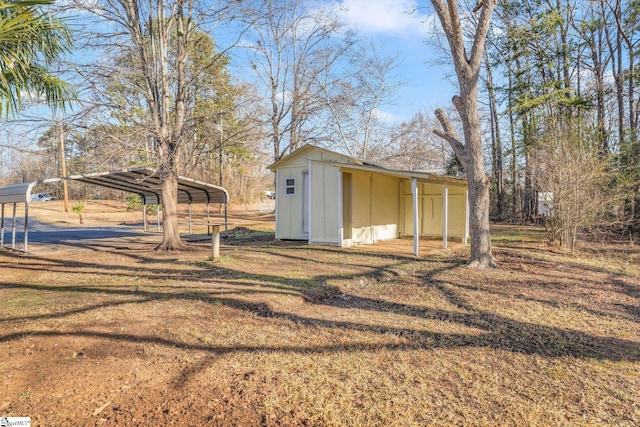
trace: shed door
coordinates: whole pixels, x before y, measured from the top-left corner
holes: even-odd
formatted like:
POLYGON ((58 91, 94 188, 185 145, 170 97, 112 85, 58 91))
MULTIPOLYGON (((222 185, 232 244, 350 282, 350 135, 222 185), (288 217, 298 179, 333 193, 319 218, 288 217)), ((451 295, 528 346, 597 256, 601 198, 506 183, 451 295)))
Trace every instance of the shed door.
POLYGON ((303 172, 302 177, 302 227, 301 234, 303 238, 308 238, 309 234, 310 205, 309 194, 309 172, 303 172))
POLYGON ((422 198, 422 235, 433 236, 442 235, 442 196, 437 196, 427 195, 422 198))

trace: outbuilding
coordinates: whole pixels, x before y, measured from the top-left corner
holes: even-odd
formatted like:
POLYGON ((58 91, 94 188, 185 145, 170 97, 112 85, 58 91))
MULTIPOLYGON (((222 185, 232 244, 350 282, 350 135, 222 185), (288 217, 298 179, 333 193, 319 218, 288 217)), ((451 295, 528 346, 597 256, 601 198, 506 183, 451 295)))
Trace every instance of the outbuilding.
POLYGON ((430 172, 397 170, 311 145, 306 145, 269 166, 276 175, 276 238, 283 240, 304 240, 310 243, 334 244, 341 247, 371 243, 408 236, 414 236, 414 254, 418 255, 420 237, 442 238, 445 249, 450 238, 457 238, 466 243, 468 236, 468 193, 465 179, 430 172))

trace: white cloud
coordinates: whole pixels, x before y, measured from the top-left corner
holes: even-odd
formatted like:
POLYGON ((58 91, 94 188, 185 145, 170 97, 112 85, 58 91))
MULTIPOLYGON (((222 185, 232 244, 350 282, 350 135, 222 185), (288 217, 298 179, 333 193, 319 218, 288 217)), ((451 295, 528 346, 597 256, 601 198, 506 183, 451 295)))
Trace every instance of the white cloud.
POLYGON ((389 124, 394 124, 400 122, 401 120, 400 118, 396 116, 389 112, 384 111, 376 108, 372 112, 375 119, 381 122, 389 124))
POLYGON ((405 37, 420 35, 425 36, 429 23, 433 20, 433 15, 424 14, 424 10, 418 8, 417 1, 413 0, 342 0, 338 12, 347 24, 354 27, 363 34, 381 34, 405 37))
POLYGON ((245 38, 243 38, 238 41, 236 46, 240 48, 255 49, 258 47, 256 42, 245 38))

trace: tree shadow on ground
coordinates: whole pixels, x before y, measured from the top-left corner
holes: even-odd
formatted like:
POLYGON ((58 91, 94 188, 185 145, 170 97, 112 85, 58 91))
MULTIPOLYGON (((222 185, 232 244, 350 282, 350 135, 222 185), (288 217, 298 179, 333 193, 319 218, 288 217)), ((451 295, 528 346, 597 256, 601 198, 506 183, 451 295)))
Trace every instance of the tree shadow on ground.
MULTIPOLYGON (((221 354, 252 351, 310 353, 327 353, 341 351, 360 351, 416 349, 426 350, 439 348, 480 347, 551 357, 591 358, 616 361, 640 361, 640 343, 612 337, 603 337, 580 331, 548 326, 516 320, 485 310, 478 309, 468 302, 454 286, 437 278, 442 273, 460 267, 460 262, 439 260, 439 267, 420 271, 419 277, 423 284, 438 290, 457 310, 447 310, 393 302, 346 293, 329 282, 336 280, 353 280, 359 276, 351 274, 318 274, 313 277, 312 282, 270 274, 246 273, 219 265, 211 266, 191 266, 201 272, 195 278, 187 272, 173 268, 152 268, 153 274, 166 279, 194 281, 198 286, 160 290, 154 286, 136 289, 125 283, 113 286, 79 284, 64 286, 17 283, 0 283, 2 289, 20 289, 41 292, 68 292, 107 295, 126 299, 72 309, 65 312, 44 315, 30 319, 62 317, 111 305, 126 304, 143 304, 154 300, 198 301, 214 306, 223 306, 251 313, 263 318, 340 331, 348 334, 354 331, 377 334, 383 337, 388 334, 405 339, 404 343, 391 342, 371 344, 355 342, 348 344, 324 346, 265 346, 261 345, 229 346, 197 345, 166 339, 162 337, 101 333, 89 331, 40 331, 26 330, 0 336, 0 342, 8 342, 32 335, 39 336, 75 335, 133 342, 151 342, 162 345, 221 354), (459 324, 482 332, 476 334, 442 333, 416 328, 386 326, 350 321, 329 320, 274 310, 267 303, 245 300, 239 297, 244 293, 254 295, 280 295, 301 296, 308 304, 331 307, 340 310, 360 310, 385 313, 459 324), (236 287, 230 293, 215 286, 226 285, 236 287)), ((393 256, 384 264, 368 268, 367 276, 393 271, 406 262, 416 262, 415 258, 406 258, 393 256)), ((48 268, 66 271, 76 268, 105 268, 97 264, 45 259, 48 268)), ((103 274, 124 278, 150 271, 146 266, 119 266, 116 272, 103 274)), ((25 316, 17 318, 4 318, 4 322, 28 320, 25 316)), ((348 254, 356 258, 375 255, 348 254)), ((141 262, 146 257, 128 256, 141 262)), ((335 265, 342 265, 337 259, 335 265)))
MULTIPOLYGON (((191 264, 188 271, 175 267, 149 266, 150 255, 132 252, 122 255, 129 263, 118 265, 113 271, 98 263, 38 257, 1 268, 24 268, 38 270, 74 272, 96 271, 121 281, 115 285, 83 284, 61 286, 40 284, 0 282, 0 289, 16 289, 50 293, 68 292, 99 295, 117 299, 58 312, 0 319, 2 323, 58 318, 124 304, 137 305, 159 300, 182 301, 198 301, 212 306, 222 306, 249 313, 268 320, 343 332, 347 334, 354 332, 373 334, 380 338, 379 342, 359 342, 355 337, 351 342, 332 345, 241 345, 221 346, 189 343, 160 336, 99 332, 88 330, 32 330, 23 324, 22 329, 0 336, 0 343, 12 342, 28 336, 74 336, 134 343, 154 343, 159 345, 206 352, 216 356, 232 353, 255 352, 279 352, 303 354, 327 354, 340 352, 394 350, 429 350, 447 348, 485 348, 553 358, 560 357, 585 358, 614 361, 640 361, 640 343, 632 340, 600 336, 582 331, 544 325, 510 318, 492 311, 476 307, 461 293, 470 286, 466 283, 438 279, 441 275, 463 267, 461 261, 452 259, 419 260, 414 257, 351 251, 345 264, 344 251, 331 248, 269 248, 254 249, 270 256, 287 258, 289 262, 304 264, 312 259, 307 252, 336 253, 335 260, 322 262, 334 266, 336 271, 349 266, 366 269, 364 273, 314 274, 311 279, 283 277, 275 273, 249 273, 219 264, 191 264), (339 311, 357 310, 444 322, 474 329, 477 333, 441 333, 418 327, 397 327, 385 325, 357 321, 330 320, 274 309, 267 302, 242 299, 246 296, 259 299, 268 295, 283 295, 299 297, 312 306, 326 306, 339 311), (365 277, 388 277, 392 283, 397 279, 398 271, 411 263, 420 263, 421 269, 412 275, 424 286, 437 290, 454 309, 434 308, 362 296, 330 284, 335 281, 350 281, 365 277), (140 289, 126 281, 132 276, 144 278, 181 281, 184 286, 146 285, 140 289), (371 256, 383 261, 376 265, 367 264, 371 256), (393 341, 384 339, 393 335, 393 341)), ((612 276, 614 284, 631 297, 638 298, 638 290, 612 276)), ((209 365, 204 361, 201 366, 192 366, 181 375, 190 376, 209 365)), ((476 286, 473 291, 490 293, 495 291, 476 286)), ((628 312, 637 314, 637 308, 630 307, 628 312)))

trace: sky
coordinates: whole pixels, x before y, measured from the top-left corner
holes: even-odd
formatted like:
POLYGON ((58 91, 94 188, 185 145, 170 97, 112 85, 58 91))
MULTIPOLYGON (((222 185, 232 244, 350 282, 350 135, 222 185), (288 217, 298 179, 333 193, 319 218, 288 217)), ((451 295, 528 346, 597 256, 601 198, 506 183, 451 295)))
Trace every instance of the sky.
MULTIPOLYGON (((339 0, 318 0, 333 8, 340 15, 347 26, 356 29, 361 37, 372 40, 376 45, 389 55, 398 55, 399 65, 396 71, 397 78, 402 83, 393 105, 381 106, 379 114, 393 125, 409 119, 418 111, 432 112, 438 107, 448 107, 452 96, 457 92, 448 77, 454 71, 451 65, 435 65, 434 60, 443 58, 443 54, 427 42, 429 38, 430 27, 435 19, 431 5, 429 0, 339 0)), ((50 117, 51 112, 45 107, 35 109, 31 114, 50 117)))
MULTIPOLYGON (((426 110, 432 112, 438 107, 448 107, 456 90, 447 77, 453 73, 453 66, 434 65, 435 60, 444 58, 443 53, 428 42, 435 17, 429 0, 338 0, 318 0, 327 7, 333 8, 348 28, 357 30, 359 37, 371 41, 383 52, 389 56, 397 56, 399 64, 395 73, 401 85, 393 104, 380 107, 378 114, 393 125, 410 119, 416 112, 426 110)), ((247 65, 240 50, 237 54, 236 61, 232 61, 232 73, 243 77, 247 65)), ((223 37, 223 34, 217 34, 215 38, 223 37)))
POLYGON ((347 24, 356 28, 361 36, 371 39, 388 53, 398 55, 401 62, 397 70, 398 79, 404 84, 399 91, 395 104, 381 108, 384 112, 388 113, 397 121, 408 120, 415 112, 423 110, 433 111, 436 107, 449 107, 451 98, 456 91, 449 78, 453 72, 453 65, 436 65, 434 61, 443 59, 443 53, 438 51, 432 44, 428 43, 430 30, 435 16, 429 0, 342 0, 339 12, 347 24))

